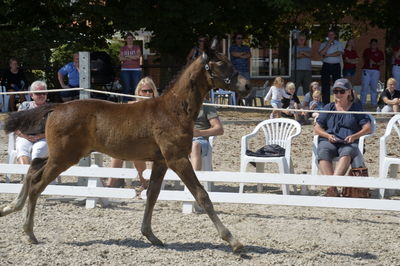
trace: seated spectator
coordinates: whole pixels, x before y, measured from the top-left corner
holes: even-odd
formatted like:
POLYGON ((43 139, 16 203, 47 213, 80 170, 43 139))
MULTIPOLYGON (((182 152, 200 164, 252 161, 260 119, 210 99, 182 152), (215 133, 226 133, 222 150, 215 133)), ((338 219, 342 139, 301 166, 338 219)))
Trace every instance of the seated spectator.
MULTIPOLYGON (((76 53, 73 56, 73 62, 71 62, 62 67, 58 72, 58 80, 60 84, 62 89, 73 88, 79 88, 79 55, 80 54, 76 53), (66 85, 64 79, 66 77, 68 78, 68 82, 66 85)), ((64 91, 59 93, 63 102, 71 101, 72 100, 79 99, 79 91, 64 91)))
POLYGON ((309 105, 312 100, 312 96, 315 90, 321 91, 320 85, 319 82, 315 81, 310 84, 310 91, 305 94, 304 97, 302 105, 303 109, 309 110, 309 105))
MULTIPOLYGON (((30 164, 31 161, 36 158, 42 158, 47 157, 48 151, 47 143, 45 137, 44 133, 33 135, 27 135, 17 130, 15 133, 17 137, 16 139, 17 161, 21 164, 30 164)), ((33 101, 26 101, 21 104, 18 111, 22 111, 32 109, 46 104, 47 96, 47 86, 45 82, 41 81, 36 81, 32 83, 31 88, 32 91, 39 91, 31 94, 30 95, 33 101)))
MULTIPOLYGON (((282 108, 289 109, 300 109, 300 102, 296 94, 296 88, 294 83, 289 81, 286 85, 285 90, 286 94, 283 97, 281 101, 282 101, 282 108)), ((284 111, 283 114, 288 117, 293 117, 298 121, 300 116, 298 112, 296 112, 284 111)))
POLYGON ((192 164, 194 170, 201 170, 202 164, 202 156, 206 156, 210 145, 208 141, 208 137, 213 136, 222 135, 224 132, 222 124, 219 118, 215 107, 211 106, 207 106, 203 105, 198 115, 193 132, 192 149, 190 155, 190 160, 192 164))
MULTIPOLYGON (((317 90, 315 92, 314 90, 313 96, 312 94, 313 99, 310 103, 309 105, 309 109, 312 110, 323 110, 324 106, 323 101, 322 103, 322 98, 321 91, 317 90)), ((318 112, 314 112, 313 114, 312 112, 312 116, 315 120, 319 115, 319 113, 318 112)))
MULTIPOLYGON (((140 96, 144 96, 152 98, 158 97, 158 93, 155 85, 153 81, 150 77, 143 77, 139 82, 136 88, 136 95, 140 96)), ((138 177, 141 184, 140 190, 147 189, 148 185, 148 181, 143 177, 143 173, 146 169, 146 165, 145 161, 133 161, 133 163, 138 172, 138 177)), ((123 187, 125 181, 122 179, 109 178, 104 185, 108 187, 123 187)), ((122 168, 123 164, 123 160, 118 159, 116 158, 112 158, 111 163, 111 167, 116 168, 122 168)), ((143 100, 143 98, 138 98, 137 101, 131 101, 127 104, 134 104, 135 102, 143 100)))
MULTIPOLYGON (((5 86, 7 92, 13 92, 26 90, 27 83, 28 83, 22 70, 19 68, 17 59, 11 58, 9 61, 9 69, 5 71, 2 81, 2 86, 5 86)), ((16 97, 20 97, 18 103, 23 103, 26 99, 24 94, 20 94, 16 95, 12 93, 9 97, 9 102, 8 106, 10 111, 17 111, 17 106, 16 97)))
MULTIPOLYGON (((317 156, 319 163, 320 169, 323 175, 338 175, 342 176, 346 174, 351 162, 354 167, 363 167, 364 163, 358 147, 358 141, 361 136, 371 133, 371 123, 367 114, 321 113, 318 117, 314 128, 315 134, 319 135, 319 143, 317 149, 317 156), (340 157, 334 170, 332 161, 336 157, 340 157)), ((353 101, 352 86, 350 82, 346 79, 339 79, 334 82, 333 91, 335 102, 330 103, 325 106, 323 110, 340 111, 344 112, 349 111, 362 111, 361 104, 353 101)), ((325 196, 338 196, 339 194, 336 187, 329 187, 325 196)))
POLYGON ((384 105, 381 111, 386 113, 389 112, 399 112, 400 110, 400 91, 396 90, 397 85, 397 81, 393 78, 389 78, 387 82, 387 87, 381 94, 379 102, 380 104, 384 105))

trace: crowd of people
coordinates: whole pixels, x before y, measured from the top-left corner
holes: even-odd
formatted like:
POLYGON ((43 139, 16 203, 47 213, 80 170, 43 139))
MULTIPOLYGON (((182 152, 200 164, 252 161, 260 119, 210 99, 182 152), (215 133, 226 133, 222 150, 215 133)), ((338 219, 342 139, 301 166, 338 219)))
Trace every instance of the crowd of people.
MULTIPOLYGON (((371 123, 367 115, 319 114, 318 110, 353 111, 361 111, 366 104, 367 94, 371 93, 371 106, 381 105, 382 112, 398 112, 400 108, 400 93, 398 80, 400 76, 400 48, 393 49, 393 78, 388 79, 386 88, 381 94, 379 101, 377 95, 377 85, 380 75, 380 67, 383 63, 384 55, 377 47, 377 39, 371 39, 370 46, 363 52, 362 84, 360 100, 352 87, 359 57, 354 48, 354 40, 348 40, 344 48, 338 40, 335 31, 329 31, 326 40, 320 44, 319 53, 322 59, 321 83, 312 80, 311 49, 307 44, 306 34, 299 34, 293 52, 294 57, 292 69, 291 81, 286 82, 283 77, 276 77, 264 100, 277 110, 272 111, 270 118, 291 117, 302 122, 307 122, 310 116, 314 119, 315 133, 321 137, 317 152, 322 173, 330 175, 343 175, 354 160, 361 167, 363 163, 357 147, 358 139, 363 135, 368 134, 371 128, 371 123), (299 87, 303 88, 303 101, 301 102, 297 94, 299 87), (316 110, 314 112, 294 112, 290 109, 316 110), (335 156, 340 158, 335 170, 332 161, 335 156), (332 92, 334 101, 330 102, 332 92), (343 69, 340 68, 343 60, 343 69)), ((134 44, 135 36, 129 32, 125 37, 125 44, 120 50, 121 71, 120 78, 124 94, 152 97, 158 97, 158 92, 152 79, 148 77, 142 78, 141 65, 142 56, 140 47, 134 44)), ((200 170, 202 157, 208 153, 208 137, 223 134, 223 127, 215 108, 203 105, 193 129, 193 142, 190 157, 194 170, 200 170)), ((27 164, 34 158, 47 156, 47 145, 43 134, 33 136, 16 132, 17 159, 19 163, 27 164)), ((33 91, 46 90, 42 92, 11 95, 9 101, 9 111, 32 109, 47 103, 47 84, 42 81, 34 81, 29 88, 33 91), (26 101, 28 95, 33 101, 26 101)), ((236 34, 229 50, 231 61, 237 71, 247 79, 250 79, 250 47, 242 43, 244 38, 242 34, 236 34)), ((3 76, 2 84, 9 91, 22 91, 27 89, 28 83, 16 59, 12 58, 9 62, 9 68, 3 76)), ((75 53, 72 61, 59 69, 57 78, 62 89, 79 87, 79 54, 75 53)), ((205 51, 206 36, 199 36, 197 45, 192 48, 187 57, 187 65, 192 62, 205 51)), ((134 161, 140 183, 141 189, 147 189, 148 181, 144 179, 143 173, 146 168, 146 162, 134 161)), ((59 94, 63 102, 79 99, 79 91, 64 91, 59 94)), ((117 187, 124 185, 111 178, 104 182, 104 186, 117 187)), ((123 161, 114 157, 111 162, 111 167, 122 167, 123 161)), ((123 97, 122 103, 135 104, 127 97, 123 97)))

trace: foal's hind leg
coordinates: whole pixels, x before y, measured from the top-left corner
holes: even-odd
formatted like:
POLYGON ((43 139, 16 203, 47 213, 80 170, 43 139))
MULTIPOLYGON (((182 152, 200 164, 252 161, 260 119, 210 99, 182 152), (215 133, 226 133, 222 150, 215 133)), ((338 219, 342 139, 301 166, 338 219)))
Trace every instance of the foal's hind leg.
POLYGON ((200 183, 197 178, 190 162, 186 157, 177 159, 171 159, 167 161, 169 167, 176 172, 181 179, 188 188, 196 200, 199 205, 205 210, 217 229, 221 238, 229 243, 232 248, 234 252, 238 251, 244 247, 237 239, 233 237, 229 230, 224 226, 219 218, 215 212, 213 205, 209 198, 208 194, 200 183))
POLYGON ((47 158, 43 158, 45 159, 38 159, 33 161, 24 179, 23 185, 20 192, 16 198, 8 205, 2 208, 0 208, 0 217, 5 216, 13 212, 21 210, 23 207, 27 198, 29 190, 31 185, 31 181, 36 175, 46 162, 47 158))
POLYGON ((155 161, 153 164, 152 171, 150 179, 150 183, 147 192, 147 198, 144 216, 141 229, 142 233, 152 244, 157 245, 163 245, 162 241, 161 241, 153 234, 151 226, 152 213, 160 191, 163 179, 167 169, 167 167, 164 160, 160 161, 155 161))
POLYGON ((34 223, 34 217, 35 209, 38 197, 40 196, 41 192, 43 192, 47 185, 51 183, 58 175, 64 171, 69 168, 69 165, 63 164, 58 164, 53 162, 49 159, 47 163, 35 177, 36 178, 32 178, 29 194, 28 203, 25 215, 25 219, 23 227, 24 231, 28 237, 28 241, 34 244, 38 243, 33 231, 34 223))

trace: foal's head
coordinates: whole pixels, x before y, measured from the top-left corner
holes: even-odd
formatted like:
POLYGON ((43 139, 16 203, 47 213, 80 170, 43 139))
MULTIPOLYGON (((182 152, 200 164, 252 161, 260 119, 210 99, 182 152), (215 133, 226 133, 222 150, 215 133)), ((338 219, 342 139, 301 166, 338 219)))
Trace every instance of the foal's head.
POLYGON ((208 77, 212 84, 213 88, 220 88, 234 91, 239 93, 242 95, 247 95, 250 91, 247 79, 238 73, 228 58, 224 55, 220 53, 216 50, 217 41, 214 37, 213 43, 211 45, 202 56, 203 63, 205 64, 205 68, 208 74, 208 77))

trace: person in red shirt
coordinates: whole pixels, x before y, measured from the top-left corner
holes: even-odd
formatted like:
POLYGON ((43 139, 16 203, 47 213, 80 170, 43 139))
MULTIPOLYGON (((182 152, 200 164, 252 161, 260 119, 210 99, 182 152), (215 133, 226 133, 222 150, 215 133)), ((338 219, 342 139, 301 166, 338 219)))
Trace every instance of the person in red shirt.
MULTIPOLYGON (((140 63, 142 54, 139 46, 134 44, 135 38, 132 33, 127 33, 125 40, 125 45, 120 49, 120 53, 119 58, 121 62, 121 71, 120 76, 121 82, 123 89, 123 93, 132 95, 135 93, 135 89, 141 78, 141 70, 140 63)), ((127 102, 131 99, 128 97, 123 97, 123 102, 127 102)))
POLYGON ((352 39, 347 41, 345 49, 344 48, 343 59, 344 64, 343 67, 343 77, 347 79, 352 83, 353 83, 353 78, 356 72, 356 64, 358 63, 358 59, 359 57, 357 53, 354 49, 354 39, 353 41, 352 39))
POLYGON ((400 45, 398 46, 393 48, 393 62, 392 71, 392 75, 395 79, 397 81, 396 90, 399 90, 400 92, 400 45))
POLYGON ((384 56, 383 52, 378 49, 378 43, 377 39, 371 39, 370 44, 370 48, 365 49, 363 53, 363 57, 364 63, 362 75, 361 100, 361 102, 364 106, 366 103, 368 91, 370 92, 371 98, 371 103, 373 107, 377 106, 377 89, 378 83, 380 76, 380 67, 384 61, 384 56))

